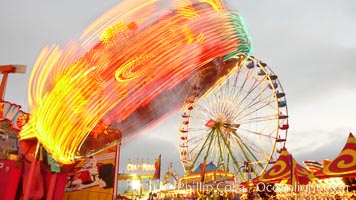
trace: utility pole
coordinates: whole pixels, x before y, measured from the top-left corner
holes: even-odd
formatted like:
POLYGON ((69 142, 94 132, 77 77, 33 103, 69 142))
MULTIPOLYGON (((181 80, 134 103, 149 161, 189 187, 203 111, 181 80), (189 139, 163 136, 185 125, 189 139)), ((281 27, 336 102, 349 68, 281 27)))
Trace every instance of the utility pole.
POLYGON ((118 131, 119 135, 118 139, 118 143, 116 149, 115 165, 114 176, 114 183, 113 194, 112 199, 115 200, 117 198, 118 194, 118 179, 120 160, 120 152, 122 139, 122 135, 121 131, 118 131))

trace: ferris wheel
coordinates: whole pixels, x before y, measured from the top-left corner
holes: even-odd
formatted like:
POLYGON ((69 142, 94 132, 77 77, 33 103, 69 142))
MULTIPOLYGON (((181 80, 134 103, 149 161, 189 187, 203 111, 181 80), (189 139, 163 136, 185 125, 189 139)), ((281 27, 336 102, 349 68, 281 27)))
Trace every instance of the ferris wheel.
POLYGON ((273 163, 278 155, 278 150, 284 147, 287 138, 288 124, 288 112, 285 94, 276 74, 264 63, 258 60, 253 57, 249 57, 243 65, 236 65, 227 76, 208 92, 203 94, 201 90, 204 86, 202 81, 198 79, 188 92, 181 114, 179 132, 179 140, 180 158, 185 171, 188 172, 193 170, 204 162, 213 162, 219 170, 236 173, 237 177, 241 182, 257 176, 263 172, 268 168, 269 164, 273 163))

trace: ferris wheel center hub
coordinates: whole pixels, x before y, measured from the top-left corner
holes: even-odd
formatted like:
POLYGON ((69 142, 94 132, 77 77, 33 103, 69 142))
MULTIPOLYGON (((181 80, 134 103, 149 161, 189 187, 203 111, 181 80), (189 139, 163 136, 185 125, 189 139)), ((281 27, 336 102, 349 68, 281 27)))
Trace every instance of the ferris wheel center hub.
POLYGON ((224 122, 220 121, 216 121, 212 119, 210 119, 205 125, 205 126, 210 128, 217 127, 221 126, 225 128, 236 130, 240 127, 240 124, 222 123, 224 122))

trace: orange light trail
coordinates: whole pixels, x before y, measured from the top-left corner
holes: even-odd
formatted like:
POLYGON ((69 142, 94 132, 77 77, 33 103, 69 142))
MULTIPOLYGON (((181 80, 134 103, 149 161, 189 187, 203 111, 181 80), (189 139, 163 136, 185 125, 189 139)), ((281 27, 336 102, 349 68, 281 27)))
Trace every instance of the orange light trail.
POLYGON ((82 37, 82 43, 70 42, 62 49, 57 45, 44 48, 33 67, 29 83, 29 91, 30 119, 20 134, 20 139, 36 138, 58 162, 65 164, 73 163, 75 159, 94 154, 114 144, 118 139, 117 135, 104 129, 110 127, 120 130, 125 137, 135 134, 149 124, 155 123, 182 105, 186 87, 191 83, 193 78, 198 78, 200 72, 209 68, 216 59, 228 59, 227 55, 234 52, 248 56, 252 48, 250 39, 244 26, 240 24, 240 19, 237 14, 227 10, 219 0, 202 0, 194 5, 187 0, 175 3, 180 7, 172 11, 159 8, 159 1, 138 0, 140 1, 125 1, 106 13, 91 25, 84 33, 82 37))

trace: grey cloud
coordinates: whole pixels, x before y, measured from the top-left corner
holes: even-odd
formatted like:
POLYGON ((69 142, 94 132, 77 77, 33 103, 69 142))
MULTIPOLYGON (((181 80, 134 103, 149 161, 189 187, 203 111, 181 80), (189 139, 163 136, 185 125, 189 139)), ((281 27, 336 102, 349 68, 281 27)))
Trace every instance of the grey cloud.
POLYGON ((339 154, 346 143, 349 133, 344 130, 340 129, 331 129, 327 131, 321 129, 312 130, 307 132, 299 132, 298 135, 290 135, 287 145, 290 145, 289 151, 291 152, 295 159, 301 162, 304 160, 314 160, 321 161, 324 159, 334 159, 339 154))
POLYGON ((341 87, 354 88, 355 80, 352 75, 356 73, 356 69, 352 64, 352 58, 356 53, 356 44, 354 35, 356 35, 356 25, 353 23, 356 18, 356 14, 349 7, 356 4, 352 1, 328 2, 315 1, 306 3, 305 4, 287 1, 278 1, 258 2, 238 2, 236 5, 245 19, 248 28, 254 43, 255 50, 253 54, 258 58, 263 60, 270 65, 277 75, 278 74, 286 93, 290 96, 289 100, 297 102, 304 98, 314 98, 329 92, 331 88, 337 88, 341 87))
MULTIPOLYGON (((356 68, 353 62, 356 54, 356 11, 356 1, 352 0, 326 1, 321 0, 307 1, 294 1, 278 0, 260 1, 256 0, 240 1, 227 1, 233 8, 238 10, 245 20, 254 44, 254 55, 259 59, 267 63, 278 76, 286 93, 290 114, 290 132, 287 142, 290 152, 300 161, 304 159, 316 159, 332 158, 337 154, 347 138, 349 127, 356 128, 352 123, 348 127, 325 124, 318 117, 322 115, 328 115, 335 121, 351 121, 350 116, 354 115, 356 110, 351 106, 354 95, 348 97, 347 101, 343 99, 340 87, 345 91, 354 91, 356 68), (340 97, 334 101, 335 107, 330 110, 330 101, 325 106, 322 102, 331 95, 340 97), (339 109, 338 116, 334 116, 332 112, 339 109)), ((27 94, 28 78, 33 65, 43 46, 47 44, 58 43, 62 44, 72 39, 77 40, 86 27, 106 11, 119 2, 115 1, 88 1, 82 0, 57 2, 41 0, 42 1, 7 1, 0 4, 4 8, 0 14, 0 25, 2 29, 0 40, 0 64, 16 63, 28 65, 27 74, 10 75, 6 96, 6 100, 22 105, 24 111, 28 111, 27 94)), ((177 143, 179 118, 177 114, 162 122, 155 128, 146 132, 140 137, 122 146, 121 169, 125 167, 128 158, 149 158, 152 162, 161 152, 163 161, 161 169, 166 169, 169 161, 173 162, 175 168, 182 170, 180 164, 177 143)))

